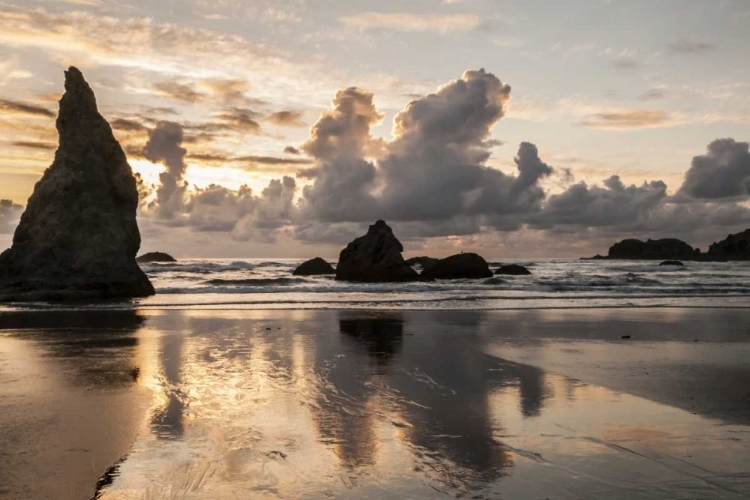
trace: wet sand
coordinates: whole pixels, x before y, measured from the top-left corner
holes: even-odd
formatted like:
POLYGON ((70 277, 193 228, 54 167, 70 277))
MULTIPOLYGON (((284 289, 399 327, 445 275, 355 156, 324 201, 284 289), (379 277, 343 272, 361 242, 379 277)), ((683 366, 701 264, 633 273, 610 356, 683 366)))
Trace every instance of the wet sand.
POLYGON ((624 309, 616 310, 455 311, 187 311, 17 313, 0 315, 0 441, 7 443, 0 455, 0 498, 89 498, 98 477, 127 452, 111 483, 98 491, 103 499, 158 498, 431 498, 441 494, 471 498, 749 498, 750 488, 750 310, 684 309, 624 309))

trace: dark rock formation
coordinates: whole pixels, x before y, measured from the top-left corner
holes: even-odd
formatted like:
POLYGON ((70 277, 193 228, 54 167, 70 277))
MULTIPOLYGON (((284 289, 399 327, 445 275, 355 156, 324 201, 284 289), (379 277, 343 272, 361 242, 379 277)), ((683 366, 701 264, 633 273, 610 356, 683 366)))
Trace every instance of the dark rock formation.
POLYGON ((627 239, 617 243, 610 247, 608 255, 608 259, 631 259, 654 260, 692 260, 700 258, 700 251, 680 240, 672 238, 653 240, 650 239, 645 242, 635 239, 627 239))
POLYGON ((684 266, 683 262, 676 260, 666 260, 668 261, 664 261, 659 264, 661 266, 684 266))
POLYGON ((492 277, 493 275, 485 259, 474 253, 460 253, 437 261, 422 271, 421 277, 427 279, 475 279, 492 277))
POLYGON ((419 280, 419 275, 405 261, 402 256, 403 246, 394 235, 390 227, 383 220, 379 220, 373 225, 369 226, 367 234, 350 242, 346 248, 341 251, 336 271, 336 280, 367 282, 398 282, 419 280))
POLYGON ((12 247, 0 255, 0 300, 11 301, 36 300, 63 300, 139 297, 154 294, 154 288, 134 260, 141 243, 136 218, 138 195, 136 182, 125 155, 106 120, 99 114, 94 94, 78 69, 71 67, 65 74, 65 93, 60 101, 59 112, 56 124, 59 135, 59 144, 54 161, 37 184, 14 235, 12 247))
POLYGON ((435 263, 438 263, 439 259, 426 256, 420 256, 414 257, 406 260, 406 262, 409 266, 419 265, 423 270, 435 263))
POLYGON ((750 260, 750 228, 740 233, 728 235, 727 238, 711 245, 707 253, 708 260, 716 260, 721 261, 725 260, 740 261, 750 260))
POLYGON ((482 284, 487 285, 497 285, 505 283, 507 281, 500 278, 494 277, 488 279, 483 282, 482 283, 482 284))
POLYGON ((520 265, 514 264, 508 264, 506 265, 502 265, 495 271, 495 275, 531 275, 532 273, 525 267, 520 265))
POLYGON ((305 276, 314 275, 326 275, 335 274, 335 269, 325 260, 319 257, 316 257, 303 263, 294 270, 292 274, 295 275, 305 276))
POLYGON ((160 252, 150 252, 140 256, 136 258, 136 262, 141 263, 164 262, 176 262, 176 259, 170 255, 166 253, 160 252))
POLYGON ((583 257, 578 260, 605 260, 608 258, 597 253, 597 255, 596 255, 592 257, 583 257))

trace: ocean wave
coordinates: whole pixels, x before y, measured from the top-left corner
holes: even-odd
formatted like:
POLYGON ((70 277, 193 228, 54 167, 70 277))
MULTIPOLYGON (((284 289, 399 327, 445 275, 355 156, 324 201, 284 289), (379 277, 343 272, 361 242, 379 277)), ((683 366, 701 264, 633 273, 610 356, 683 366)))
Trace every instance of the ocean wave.
POLYGON ((259 278, 237 279, 221 279, 219 278, 206 281, 207 284, 218 286, 248 286, 253 287, 276 286, 289 286, 307 282, 307 280, 300 278, 285 278, 259 278))

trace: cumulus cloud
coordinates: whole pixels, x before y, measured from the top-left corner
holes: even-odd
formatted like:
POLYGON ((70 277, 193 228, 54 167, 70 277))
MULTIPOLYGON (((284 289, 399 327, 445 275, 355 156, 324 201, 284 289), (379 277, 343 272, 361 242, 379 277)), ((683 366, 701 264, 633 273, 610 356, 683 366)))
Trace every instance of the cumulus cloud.
POLYGON ((748 142, 740 142, 728 138, 716 140, 709 144, 705 155, 700 155, 693 158, 690 169, 686 172, 685 178, 679 193, 695 198, 716 200, 750 195, 750 155, 748 142))
POLYGON ((164 218, 170 218, 174 216, 174 209, 181 204, 180 200, 185 187, 183 181, 184 175, 187 168, 185 161, 187 150, 181 146, 184 138, 183 128, 177 123, 167 121, 157 122, 156 127, 149 132, 149 138, 143 150, 143 155, 150 161, 163 163, 167 169, 159 175, 160 185, 157 191, 157 200, 160 213, 164 218))
POLYGON ((0 199, 0 234, 12 234, 23 212, 23 206, 15 203, 9 199, 0 199))

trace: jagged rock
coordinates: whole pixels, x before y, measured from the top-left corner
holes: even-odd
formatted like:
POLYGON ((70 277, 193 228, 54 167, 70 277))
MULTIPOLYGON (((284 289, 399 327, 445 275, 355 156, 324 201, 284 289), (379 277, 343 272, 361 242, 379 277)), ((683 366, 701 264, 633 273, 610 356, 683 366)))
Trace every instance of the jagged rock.
POLYGON ((155 290, 134 259, 140 246, 140 236, 136 220, 138 197, 136 182, 126 157, 107 122, 98 112, 94 94, 78 69, 71 67, 65 74, 65 93, 60 101, 59 112, 56 124, 59 135, 59 145, 53 162, 36 186, 14 235, 12 247, 0 255, 0 301, 92 299, 152 296, 155 290))
POLYGON ((324 275, 335 274, 335 269, 326 261, 320 257, 316 257, 303 263, 294 270, 292 274, 304 276, 313 275, 324 275))
POLYGON ((492 277, 493 275, 485 259, 474 253, 461 253, 439 260, 422 271, 421 277, 427 279, 475 279, 492 277))
POLYGON ((653 240, 650 239, 645 242, 635 239, 627 239, 617 243, 610 247, 608 255, 608 259, 631 259, 654 260, 692 260, 700 258, 700 252, 681 240, 672 238, 653 240))
POLYGON ((721 260, 739 261, 750 260, 750 228, 742 232, 729 235, 723 240, 717 243, 710 245, 707 255, 709 260, 721 260))
POLYGON ((413 266, 418 265, 424 270, 431 265, 439 261, 439 259, 426 256, 420 256, 416 257, 413 257, 405 261, 409 266, 413 266))
POLYGON ((599 254, 594 255, 596 256, 590 257, 583 257, 578 260, 605 260, 608 258, 599 254))
POLYGON ((419 279, 419 275, 406 263, 402 256, 403 246, 394 235, 390 227, 383 220, 379 220, 373 225, 369 226, 367 234, 350 242, 346 248, 341 251, 336 271, 336 280, 367 282, 394 282, 413 281, 419 279))
POLYGON ((177 260, 169 254, 162 252, 150 252, 140 256, 136 258, 136 262, 141 263, 166 262, 176 262, 177 260))
POLYGON ((532 273, 525 267, 520 265, 514 264, 508 264, 506 265, 502 265, 495 271, 495 275, 531 275, 532 273))
POLYGON ((678 266, 682 267, 684 266, 683 262, 676 260, 668 260, 660 263, 659 266, 678 266))

